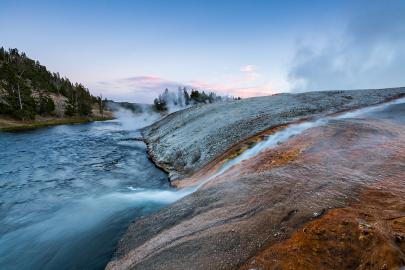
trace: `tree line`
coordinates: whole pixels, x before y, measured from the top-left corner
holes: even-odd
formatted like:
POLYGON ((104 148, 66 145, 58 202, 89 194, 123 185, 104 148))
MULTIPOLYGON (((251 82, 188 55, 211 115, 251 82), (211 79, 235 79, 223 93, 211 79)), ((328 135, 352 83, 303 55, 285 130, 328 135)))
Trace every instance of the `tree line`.
POLYGON ((34 119, 36 115, 55 115, 55 110, 62 109, 62 114, 69 116, 87 116, 91 114, 93 104, 98 102, 101 113, 104 107, 102 98, 91 95, 88 89, 81 84, 69 82, 69 79, 61 77, 58 73, 52 73, 37 61, 28 58, 24 52, 20 53, 17 49, 13 49, 5 50, 2 46, 0 49, 0 114, 5 114, 20 119, 34 119), (56 108, 59 104, 55 104, 54 97, 60 97, 62 108, 56 108))
POLYGON ((182 108, 180 107, 185 107, 198 104, 211 103, 223 101, 231 99, 236 100, 240 100, 240 97, 235 98, 233 97, 224 97, 217 95, 213 92, 209 92, 208 94, 204 91, 200 91, 192 88, 189 94, 187 87, 182 87, 184 88, 179 87, 177 93, 171 92, 166 88, 163 93, 158 96, 154 101, 154 108, 159 111, 169 111, 173 107, 182 108))

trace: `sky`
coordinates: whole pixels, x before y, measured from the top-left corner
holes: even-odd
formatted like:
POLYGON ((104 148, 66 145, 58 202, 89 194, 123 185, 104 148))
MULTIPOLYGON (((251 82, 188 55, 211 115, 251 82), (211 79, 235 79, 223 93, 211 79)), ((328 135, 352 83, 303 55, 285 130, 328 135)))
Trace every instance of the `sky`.
POLYGON ((281 92, 394 87, 405 85, 405 1, 399 0, 376 1, 372 0, 358 1, 292 1, 184 0, 84 1, 0 0, 0 46, 19 49, 51 70, 67 77, 72 81, 83 83, 93 94, 119 101, 151 103, 156 96, 166 88, 174 91, 180 86, 218 92, 222 95, 246 97, 268 95, 281 92))

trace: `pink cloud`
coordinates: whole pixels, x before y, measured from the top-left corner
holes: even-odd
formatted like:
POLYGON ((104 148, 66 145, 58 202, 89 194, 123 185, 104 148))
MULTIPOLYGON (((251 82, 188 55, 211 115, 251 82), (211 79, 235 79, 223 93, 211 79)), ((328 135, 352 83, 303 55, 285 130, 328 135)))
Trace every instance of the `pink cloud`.
MULTIPOLYGON (((97 82, 90 87, 93 89, 97 89, 96 92, 101 92, 105 97, 120 101, 128 101, 144 103, 150 103, 167 88, 170 90, 174 91, 178 89, 178 87, 183 87, 215 92, 220 95, 225 95, 245 98, 255 96, 270 95, 276 93, 269 83, 249 85, 256 80, 259 75, 254 72, 248 72, 240 78, 230 78, 219 83, 214 83, 197 80, 192 80, 185 82, 180 82, 163 78, 158 76, 150 75, 129 77, 107 81, 97 82)), ((246 68, 252 71, 254 68, 246 68)))
POLYGON ((164 90, 166 88, 170 88, 177 87, 181 85, 181 83, 174 81, 155 76, 135 76, 137 77, 132 77, 121 79, 118 81, 127 87, 130 87, 136 90, 136 89, 141 90, 151 90, 160 89, 160 91, 164 90))
POLYGON ((256 66, 252 65, 247 65, 240 68, 241 73, 242 72, 249 73, 256 72, 256 68, 257 70, 256 66))
POLYGON ((260 96, 271 95, 278 92, 272 89, 268 83, 267 84, 248 87, 241 87, 237 85, 236 80, 229 84, 212 84, 204 82, 194 80, 189 82, 190 84, 199 89, 210 90, 214 91, 222 95, 228 95, 245 98, 256 96, 260 96))
POLYGON ((277 93, 278 92, 270 89, 266 89, 266 88, 262 86, 257 86, 259 87, 250 87, 235 89, 233 90, 234 96, 245 98, 257 96, 263 96, 272 95, 277 93))

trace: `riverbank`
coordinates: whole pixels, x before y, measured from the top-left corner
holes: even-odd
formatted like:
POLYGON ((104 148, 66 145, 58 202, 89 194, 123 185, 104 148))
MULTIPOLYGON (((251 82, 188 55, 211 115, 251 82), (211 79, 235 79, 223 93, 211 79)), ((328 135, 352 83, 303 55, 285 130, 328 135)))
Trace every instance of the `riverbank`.
POLYGON ((13 119, 8 117, 0 116, 0 131, 16 131, 32 129, 37 128, 57 125, 68 124, 77 124, 96 121, 101 121, 110 120, 114 118, 111 116, 81 117, 76 118, 74 117, 69 117, 59 118, 51 117, 47 118, 43 117, 39 119, 31 121, 24 121, 13 119))

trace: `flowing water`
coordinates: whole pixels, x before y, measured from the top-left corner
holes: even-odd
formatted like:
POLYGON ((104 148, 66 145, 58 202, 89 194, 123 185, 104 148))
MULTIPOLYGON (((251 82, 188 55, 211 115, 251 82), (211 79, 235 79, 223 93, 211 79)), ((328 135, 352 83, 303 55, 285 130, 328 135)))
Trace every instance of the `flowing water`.
POLYGON ((169 186, 166 175, 154 166, 147 158, 144 144, 130 139, 140 134, 132 129, 126 130, 122 123, 114 121, 74 125, 64 125, 16 133, 0 133, 0 269, 102 269, 111 257, 118 240, 134 217, 148 213, 178 199, 182 194, 174 191, 169 186))
POLYGON ((338 119, 361 118, 370 118, 391 120, 392 121, 401 123, 405 123, 405 98, 401 98, 389 102, 351 111, 328 117, 324 117, 295 124, 292 124, 270 135, 264 140, 255 144, 250 148, 246 150, 239 155, 225 162, 214 174, 206 176, 193 190, 194 191, 213 179, 227 171, 227 170, 243 161, 251 158, 259 154, 267 149, 275 147, 294 136, 299 134, 308 129, 328 124, 330 120, 338 119))

